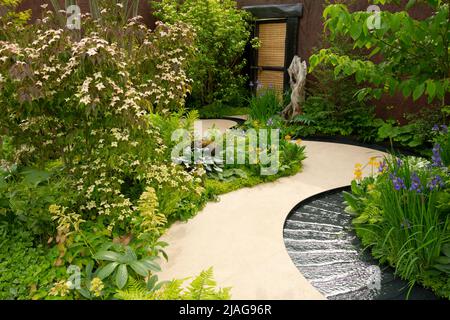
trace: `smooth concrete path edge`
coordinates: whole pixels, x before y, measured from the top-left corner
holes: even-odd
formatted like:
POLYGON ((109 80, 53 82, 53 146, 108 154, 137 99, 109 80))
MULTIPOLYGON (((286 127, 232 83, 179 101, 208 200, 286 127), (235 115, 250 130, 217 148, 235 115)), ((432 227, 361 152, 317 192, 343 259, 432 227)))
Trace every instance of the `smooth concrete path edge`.
POLYGON ((301 201, 320 192, 348 185, 353 178, 354 164, 359 163, 366 164, 371 156, 384 156, 381 152, 356 146, 321 142, 304 142, 308 158, 303 163, 303 171, 290 177, 280 179, 272 183, 263 184, 250 188, 241 189, 221 196, 219 202, 211 202, 197 215, 187 222, 176 222, 161 239, 170 244, 166 251, 170 261, 161 263, 162 271, 159 275, 161 280, 179 279, 197 275, 203 270, 213 267, 215 279, 220 287, 232 287, 231 294, 234 300, 284 300, 325 299, 300 273, 290 258, 286 250, 283 237, 283 228, 285 220, 290 211, 301 201))

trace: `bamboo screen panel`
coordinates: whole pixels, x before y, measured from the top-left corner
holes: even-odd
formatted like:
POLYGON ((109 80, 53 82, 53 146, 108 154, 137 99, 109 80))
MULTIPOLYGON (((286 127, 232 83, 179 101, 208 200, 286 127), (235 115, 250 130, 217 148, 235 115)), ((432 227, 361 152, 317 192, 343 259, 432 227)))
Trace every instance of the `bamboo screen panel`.
POLYGON ((259 25, 259 33, 258 38, 260 39, 261 45, 258 51, 258 66, 264 66, 283 67, 285 64, 285 53, 286 31, 286 23, 263 23, 259 25))
POLYGON ((284 67, 284 61, 286 42, 286 23, 261 23, 259 26, 259 33, 258 37, 261 42, 261 46, 258 50, 258 65, 262 66, 271 67, 284 67))
MULTIPOLYGON (((286 32, 286 23, 261 23, 259 26, 259 32, 258 36, 260 40, 261 45, 258 51, 258 66, 265 67, 284 67, 285 63, 285 54, 286 32)), ((272 87, 277 91, 281 93, 283 92, 284 84, 284 71, 262 70, 258 71, 258 79, 261 89, 272 87)))
POLYGON ((262 89, 270 87, 273 87, 276 91, 281 92, 283 92, 284 78, 284 72, 280 71, 274 71, 262 70, 264 71, 259 71, 258 76, 259 83, 262 87, 261 86, 262 89))

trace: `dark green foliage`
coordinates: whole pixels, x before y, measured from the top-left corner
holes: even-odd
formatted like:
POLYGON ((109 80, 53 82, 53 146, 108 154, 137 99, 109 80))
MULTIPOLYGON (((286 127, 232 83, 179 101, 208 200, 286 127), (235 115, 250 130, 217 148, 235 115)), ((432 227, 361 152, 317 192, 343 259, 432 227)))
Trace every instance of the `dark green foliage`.
POLYGON ((58 254, 56 248, 50 249, 43 245, 35 245, 33 236, 27 232, 20 232, 18 233, 8 233, 6 237, 2 237, 0 241, 0 300, 9 299, 37 299, 46 297, 50 289, 56 280, 65 275, 65 268, 54 268, 53 263, 58 254))
POLYGON ((378 126, 382 123, 380 119, 375 119, 374 110, 372 107, 365 106, 359 103, 350 102, 344 105, 338 105, 328 100, 330 97, 322 96, 312 96, 307 99, 303 110, 303 114, 296 117, 290 122, 293 123, 292 134, 296 136, 305 137, 312 135, 341 136, 354 136, 365 142, 372 142, 376 139, 378 126))
POLYGON ((196 32, 196 56, 190 63, 189 75, 193 80, 193 88, 189 105, 199 108, 214 102, 218 102, 228 105, 238 107, 243 103, 242 97, 246 97, 245 82, 246 78, 240 73, 245 63, 242 58, 247 42, 250 38, 250 17, 247 11, 238 9, 236 1, 232 0, 188 0, 184 1, 176 0, 163 0, 161 1, 151 1, 156 16, 162 21, 170 24, 180 21, 190 24, 196 32))
POLYGON ((265 88, 258 91, 257 95, 252 97, 249 101, 249 106, 250 110, 249 115, 249 120, 256 121, 260 122, 263 125, 271 126, 269 122, 273 123, 273 119, 280 114, 283 109, 283 101, 280 96, 275 89, 265 88))

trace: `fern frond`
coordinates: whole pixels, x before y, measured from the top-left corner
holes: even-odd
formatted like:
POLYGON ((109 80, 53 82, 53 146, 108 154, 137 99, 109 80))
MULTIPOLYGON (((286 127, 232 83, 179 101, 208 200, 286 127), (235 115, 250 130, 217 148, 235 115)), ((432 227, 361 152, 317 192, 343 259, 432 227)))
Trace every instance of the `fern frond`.
POLYGON ((184 294, 183 299, 190 300, 224 300, 230 298, 230 292, 231 288, 225 288, 216 290, 217 282, 214 280, 213 269, 212 267, 207 270, 201 272, 199 276, 194 279, 189 286, 186 293, 184 294))
POLYGON ((118 290, 115 296, 117 299, 126 300, 153 300, 152 297, 152 293, 148 291, 144 285, 140 282, 136 280, 133 278, 129 278, 129 281, 126 290, 118 290))

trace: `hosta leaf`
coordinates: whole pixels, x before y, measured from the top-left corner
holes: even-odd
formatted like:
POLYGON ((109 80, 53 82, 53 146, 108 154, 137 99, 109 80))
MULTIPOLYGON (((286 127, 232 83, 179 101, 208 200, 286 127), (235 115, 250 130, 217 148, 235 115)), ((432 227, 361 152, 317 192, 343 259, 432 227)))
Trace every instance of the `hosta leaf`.
POLYGON ((129 247, 126 248, 126 252, 125 254, 121 256, 120 261, 122 263, 129 264, 134 261, 137 261, 137 257, 133 250, 129 247))
POLYGON ((97 272, 97 277, 98 277, 102 280, 108 277, 116 268, 119 264, 118 262, 112 262, 110 263, 104 267, 99 269, 97 272))
POLYGON ((116 276, 116 284, 119 289, 121 289, 126 285, 128 278, 128 272, 127 267, 125 264, 121 264, 117 269, 116 276))
POLYGON ((144 277, 148 276, 149 270, 149 269, 146 264, 143 263, 139 261, 134 261, 129 264, 129 265, 136 273, 144 277))
POLYGON ((152 271, 157 272, 161 271, 161 269, 158 263, 152 260, 155 260, 152 258, 148 258, 140 261, 142 263, 146 266, 148 270, 152 271))
POLYGON ((111 251, 99 251, 94 255, 94 259, 98 260, 115 261, 121 261, 119 260, 123 257, 121 255, 115 252, 111 251))

